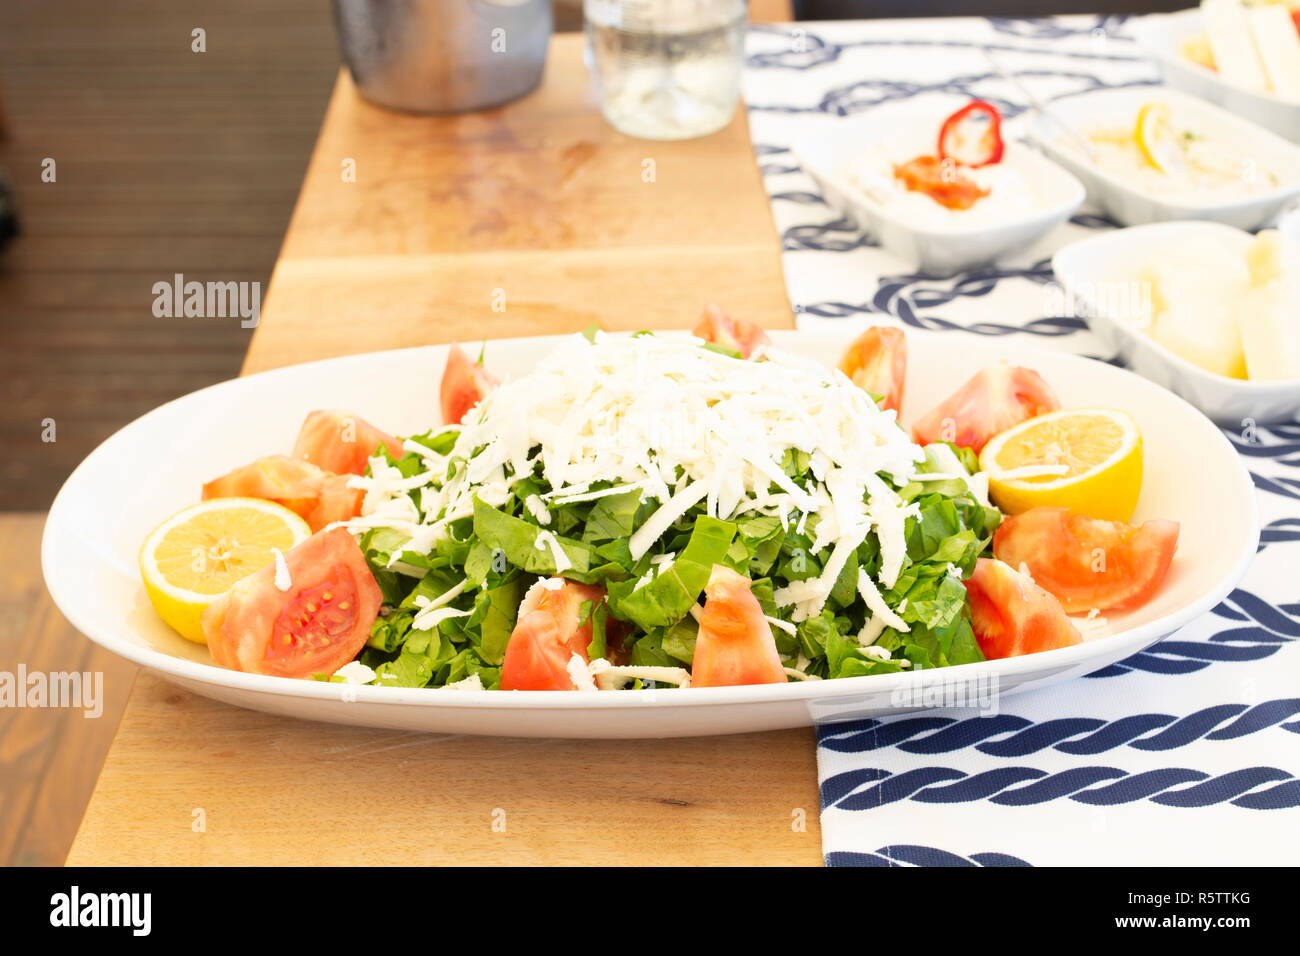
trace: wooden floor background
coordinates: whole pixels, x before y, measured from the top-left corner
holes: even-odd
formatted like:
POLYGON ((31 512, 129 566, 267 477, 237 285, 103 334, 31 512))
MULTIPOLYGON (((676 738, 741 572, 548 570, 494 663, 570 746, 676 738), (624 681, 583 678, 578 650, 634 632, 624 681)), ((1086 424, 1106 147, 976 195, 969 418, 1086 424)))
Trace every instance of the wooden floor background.
POLYGON ((23 232, 0 259, 0 434, 6 453, 0 465, 4 510, 45 509, 70 468, 113 430, 166 400, 237 374, 250 333, 236 319, 154 318, 152 284, 181 272, 187 279, 257 281, 265 289, 337 69, 338 55, 328 5, 320 0, 210 0, 166 3, 155 0, 45 0, 0 4, 0 73, 10 135, 0 146, 0 162, 16 185, 23 232), (191 30, 205 29, 207 53, 191 52, 191 30), (57 181, 41 182, 42 161, 54 159, 57 181), (42 421, 54 419, 56 442, 42 442, 42 421))
POLYGON ((0 489, 0 670, 103 671, 105 713, 94 721, 77 711, 0 709, 0 864, 60 864, 66 855, 134 678, 134 667, 95 648, 68 626, 46 597, 37 562, 44 511, 66 475, 92 447, 125 423, 166 400, 237 374, 250 334, 236 319, 155 319, 151 285, 178 272, 196 280, 268 281, 338 67, 338 52, 328 3, 318 0, 6 0, 0 4, 0 88, 7 128, 0 161, 17 188, 22 234, 0 257, 0 489), (191 30, 206 30, 206 53, 191 52, 191 30), (56 182, 41 182, 42 160, 55 159, 56 182), (55 420, 55 442, 42 441, 44 419, 55 420))

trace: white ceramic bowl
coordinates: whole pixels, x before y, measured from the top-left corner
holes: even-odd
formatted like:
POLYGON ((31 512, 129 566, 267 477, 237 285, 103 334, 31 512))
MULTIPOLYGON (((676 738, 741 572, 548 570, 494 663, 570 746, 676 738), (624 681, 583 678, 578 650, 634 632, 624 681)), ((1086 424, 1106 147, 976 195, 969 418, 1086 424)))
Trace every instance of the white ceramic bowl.
POLYGON ((1116 288, 1129 282, 1136 269, 1159 252, 1202 239, 1216 240, 1244 251, 1252 236, 1231 226, 1210 222, 1188 221, 1151 224, 1107 232, 1075 242, 1059 251, 1053 258, 1054 273, 1066 292, 1073 296, 1076 311, 1087 321, 1092 331, 1136 372, 1183 397, 1215 421, 1239 428, 1247 419, 1261 425, 1300 418, 1300 379, 1281 381, 1245 381, 1226 377, 1202 369, 1162 345, 1117 313, 1120 297, 1097 294, 1098 289, 1116 288))
POLYGON ((1094 126, 1132 126, 1141 107, 1146 103, 1163 102, 1212 136, 1237 144, 1263 169, 1274 171, 1282 181, 1278 187, 1268 192, 1237 199, 1208 198, 1202 199, 1148 193, 1091 162, 1047 116, 1035 115, 1025 127, 1028 135, 1047 155, 1076 175, 1086 186, 1089 199, 1119 223, 1129 225, 1175 220, 1202 219, 1253 230, 1267 224, 1300 194, 1300 147, 1257 125, 1195 97, 1168 88, 1145 86, 1093 91, 1061 97, 1049 103, 1052 113, 1079 132, 1094 126))
MULTIPOLYGON (((910 352, 904 404, 907 419, 919 417, 978 367, 1002 359, 1038 369, 1066 405, 1094 405, 1100 400, 1134 414, 1144 434, 1146 477, 1135 521, 1159 516, 1183 523, 1179 550, 1166 580, 1146 606, 1108 618, 1112 633, 1070 648, 937 670, 780 685, 591 693, 468 691, 342 685, 237 672, 212 665, 206 648, 176 636, 153 612, 138 576, 136 557, 142 539, 158 522, 198 498, 201 482, 250 459, 289 448, 306 411, 319 407, 343 407, 401 435, 424 430, 435 421, 444 346, 354 356, 290 367, 213 386, 162 406, 114 434, 73 472, 50 509, 40 556, 50 595, 76 628, 104 647, 200 694, 246 707, 308 719, 411 730, 505 735, 627 738, 689 736, 766 730, 925 709, 924 689, 951 687, 1007 694, 1081 676, 1135 653, 1214 607, 1243 576, 1259 539, 1255 494, 1246 470, 1222 433, 1181 399, 1138 376, 1104 363, 1004 340, 988 342, 961 335, 909 332, 910 352), (1213 489, 1215 508, 1204 508, 1206 489, 1213 489)), ((485 361, 497 372, 515 377, 527 373, 555 339, 520 339, 489 342, 485 361)), ((834 364, 852 337, 849 330, 834 334, 775 333, 777 345, 834 364)))
POLYGON ((1184 38, 1205 32, 1204 23, 1199 7, 1173 13, 1147 16, 1132 22, 1131 30, 1142 51, 1156 61, 1168 85, 1218 105, 1235 115, 1269 129, 1291 141, 1300 143, 1300 103, 1268 93, 1258 93, 1226 83, 1216 72, 1186 59, 1180 52, 1180 43, 1184 38))
POLYGON ((1293 243, 1300 247, 1300 208, 1290 211, 1282 216, 1277 225, 1280 232, 1293 243))
MULTIPOLYGON (((1023 144, 1008 139, 1002 164, 1014 169, 1037 198, 1033 212, 1018 212, 1002 217, 963 223, 959 214, 946 223, 923 222, 867 194, 850 178, 855 157, 876 143, 907 144, 906 157, 936 152, 939 128, 946 117, 968 102, 968 98, 931 98, 920 110, 913 104, 878 107, 842 123, 831 133, 823 133, 795 142, 793 149, 802 167, 812 176, 827 201, 880 243, 883 248, 922 272, 941 277, 988 264, 1032 243, 1068 219, 1084 200, 1084 186, 1073 176, 1023 144)), ((980 203, 992 202, 992 195, 980 203)))

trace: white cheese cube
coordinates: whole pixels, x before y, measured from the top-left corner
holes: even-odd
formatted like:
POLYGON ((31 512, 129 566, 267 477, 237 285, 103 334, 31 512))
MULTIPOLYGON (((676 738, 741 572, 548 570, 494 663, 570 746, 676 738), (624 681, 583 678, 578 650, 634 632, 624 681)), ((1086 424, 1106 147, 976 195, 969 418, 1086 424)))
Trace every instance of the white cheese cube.
POLYGON ((1247 14, 1253 37, 1273 92, 1280 97, 1300 102, 1300 35, 1287 8, 1280 4, 1251 7, 1247 14))
POLYGON ((1225 81, 1239 87, 1256 92, 1268 92, 1269 84, 1252 36, 1245 9, 1238 0, 1202 0, 1201 8, 1208 38, 1218 72, 1225 81))

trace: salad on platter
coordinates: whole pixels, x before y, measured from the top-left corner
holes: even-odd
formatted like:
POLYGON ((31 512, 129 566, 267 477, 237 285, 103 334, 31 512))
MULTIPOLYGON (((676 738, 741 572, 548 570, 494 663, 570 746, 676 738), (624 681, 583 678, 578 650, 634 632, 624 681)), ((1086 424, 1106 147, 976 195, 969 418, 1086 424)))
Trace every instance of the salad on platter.
POLYGON ((1175 555, 1179 525, 1162 520, 1131 525, 1142 483, 1141 435, 1133 418, 1115 408, 1062 409, 1051 386, 1034 371, 1001 363, 979 370, 945 402, 901 428, 908 345, 901 329, 873 326, 851 344, 836 370, 775 347, 759 327, 708 307, 693 335, 591 332, 567 337, 526 376, 503 382, 453 344, 441 382, 442 425, 400 439, 344 411, 310 413, 290 454, 260 458, 204 485, 201 501, 161 523, 142 544, 139 567, 158 614, 185 638, 206 644, 216 665, 265 675, 385 686, 488 690, 600 691, 654 687, 692 688, 846 678, 945 667, 1050 650, 1105 637, 1103 611, 1136 607, 1156 593, 1175 555))

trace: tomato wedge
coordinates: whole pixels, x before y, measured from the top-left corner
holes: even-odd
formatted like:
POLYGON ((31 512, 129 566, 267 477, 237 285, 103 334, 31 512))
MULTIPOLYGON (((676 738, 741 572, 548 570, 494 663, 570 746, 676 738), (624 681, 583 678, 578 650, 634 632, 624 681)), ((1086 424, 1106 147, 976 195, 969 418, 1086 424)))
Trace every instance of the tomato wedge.
POLYGON ((850 345, 839 363, 839 368, 858 386, 876 395, 882 396, 881 407, 900 412, 907 365, 907 344, 904 332, 896 328, 884 326, 870 327, 850 345))
POLYGON ((946 159, 973 168, 994 164, 1002 160, 1005 148, 1001 133, 1001 113, 991 104, 981 100, 974 100, 948 117, 941 126, 938 143, 938 154, 940 159, 946 159))
POLYGON ((402 444, 398 439, 354 415, 336 410, 317 410, 309 413, 300 430, 292 450, 292 457, 307 461, 326 471, 341 474, 364 475, 370 459, 382 442, 394 458, 401 458, 403 453, 402 444))
POLYGON ((267 565, 240 581, 202 614, 201 624, 214 662, 235 670, 294 678, 309 678, 316 673, 331 674, 356 657, 367 640, 381 605, 381 594, 359 546, 347 530, 341 528, 316 533, 284 554, 290 581, 287 591, 277 588, 275 564, 267 565))
POLYGON ((487 395, 498 387, 500 382, 480 364, 473 362, 459 345, 453 343, 450 347, 440 387, 440 399, 442 415, 444 424, 459 424, 463 422, 465 415, 487 395))
POLYGON ((955 210, 967 210, 990 192, 962 173, 954 163, 943 161, 933 156, 919 156, 907 162, 894 167, 894 174, 909 190, 924 193, 944 207, 955 210))
POLYGON ((202 499, 229 497, 249 497, 270 500, 289 508, 306 520, 313 531, 318 531, 330 523, 347 520, 359 514, 365 491, 347 486, 349 476, 330 473, 309 462, 288 456, 279 455, 262 458, 203 485, 202 499))
POLYGON ((707 342, 740 352, 744 358, 756 357, 771 345, 771 339, 761 327, 750 321, 734 319, 716 305, 710 304, 705 307, 693 334, 707 342))
POLYGON ((980 558, 973 574, 964 583, 968 593, 974 634, 985 658, 996 659, 1017 656, 1065 647, 1081 643, 1081 635, 1054 596, 1005 563, 996 559, 980 558))
POLYGON ((1153 519, 1137 526, 1121 522, 1095 519, 1060 508, 1038 507, 1005 519, 993 537, 994 556, 1014 567, 1026 566, 1035 582, 1058 598, 1067 613, 1138 607, 1147 601, 1163 581, 1176 551, 1180 528, 1177 522, 1153 519))
POLYGON ((691 671, 691 687, 708 687, 774 683, 784 683, 788 681, 768 622, 758 601, 753 595, 749 579, 722 565, 714 565, 705 589, 706 601, 700 618, 691 671))
POLYGON ((521 604, 518 617, 505 651, 500 686, 502 690, 573 690, 578 688, 567 670, 574 654, 578 655, 584 664, 589 662, 587 651, 593 632, 592 610, 605 598, 603 589, 556 578, 533 585, 521 604), (584 619, 583 604, 590 604, 584 619))
POLYGON ((913 427, 913 438, 922 446, 939 440, 970 448, 978 453, 993 436, 1023 421, 1061 408, 1054 391, 1038 373, 1028 368, 1011 366, 1003 362, 982 369, 952 395, 916 422, 913 427))

